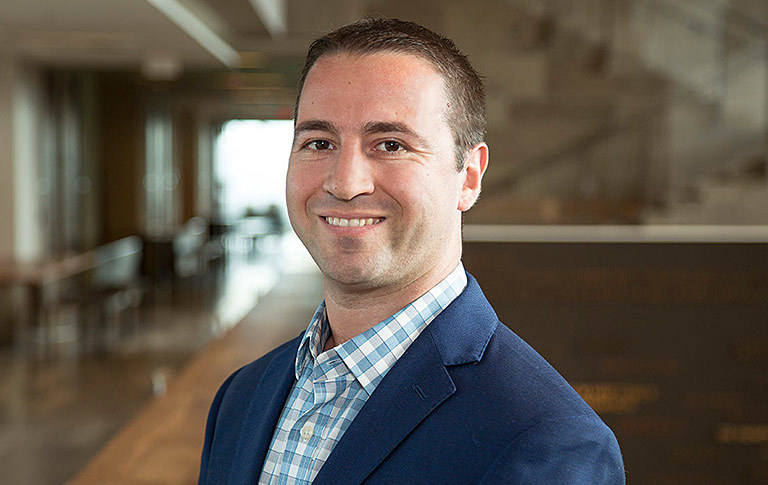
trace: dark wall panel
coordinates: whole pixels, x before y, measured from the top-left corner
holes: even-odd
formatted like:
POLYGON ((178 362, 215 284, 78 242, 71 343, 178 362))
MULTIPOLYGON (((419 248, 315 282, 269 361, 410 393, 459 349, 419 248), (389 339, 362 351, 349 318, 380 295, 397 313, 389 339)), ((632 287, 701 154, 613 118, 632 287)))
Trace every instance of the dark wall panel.
POLYGON ((503 321, 541 353, 564 375, 615 431, 624 454, 629 484, 768 483, 768 244, 623 244, 467 243, 463 260, 468 271, 475 275, 503 321))

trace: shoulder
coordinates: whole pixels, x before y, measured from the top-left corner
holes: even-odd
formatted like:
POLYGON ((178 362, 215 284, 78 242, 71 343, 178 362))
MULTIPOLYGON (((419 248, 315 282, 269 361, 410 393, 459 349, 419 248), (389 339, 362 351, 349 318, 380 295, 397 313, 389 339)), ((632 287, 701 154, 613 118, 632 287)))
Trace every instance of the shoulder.
POLYGON ((456 386, 456 398, 471 400, 480 412, 479 416, 497 415, 501 421, 515 428, 506 430, 516 434, 524 431, 538 422, 565 416, 582 416, 600 422, 599 418, 559 373, 540 355, 518 336, 500 322, 494 330, 479 360, 462 365, 446 366, 456 386))
POLYGON ((554 416, 537 422, 514 438, 498 453, 493 462, 484 475, 481 483, 548 484, 554 483, 624 485, 625 475, 620 449, 615 437, 609 428, 601 421, 584 414, 554 416))
POLYGON ((623 462, 618 443, 613 433, 561 375, 537 352, 505 325, 499 324, 490 341, 484 359, 493 379, 504 384, 496 396, 509 409, 507 417, 517 423, 510 431, 510 439, 487 473, 484 483, 545 483, 624 484, 623 462))
POLYGON ((561 375, 539 354, 504 324, 499 323, 490 338, 481 359, 475 363, 449 367, 449 372, 456 385, 457 404, 465 400, 462 411, 466 419, 474 421, 475 428, 482 428, 484 438, 496 441, 491 447, 493 458, 485 472, 483 483, 577 483, 624 484, 623 463, 618 443, 613 433, 561 375))
POLYGON ((485 413, 514 419, 508 420, 522 431, 538 421, 564 415, 584 415, 599 421, 597 416, 557 371, 537 352, 499 320, 476 280, 467 273, 468 286, 426 329, 457 388, 456 397, 460 403, 465 399, 478 407, 485 413))
POLYGON ((482 368, 500 382, 507 382, 506 390, 517 396, 524 394, 528 397, 526 402, 539 409, 541 413, 556 413, 560 410, 567 409, 569 413, 576 411, 594 414, 591 409, 560 374, 533 348, 505 325, 500 322, 490 340, 480 363, 482 368))

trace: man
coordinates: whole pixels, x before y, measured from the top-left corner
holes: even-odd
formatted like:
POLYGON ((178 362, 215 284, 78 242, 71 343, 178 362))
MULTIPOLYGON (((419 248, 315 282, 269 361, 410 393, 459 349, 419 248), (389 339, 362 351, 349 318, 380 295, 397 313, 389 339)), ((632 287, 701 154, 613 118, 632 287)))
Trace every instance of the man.
POLYGON ((499 321, 474 279, 464 272, 461 261, 461 215, 475 203, 488 161, 482 82, 467 60, 450 41, 416 24, 394 20, 364 20, 325 35, 311 44, 300 82, 295 115, 295 135, 287 177, 287 201, 291 224, 324 274, 324 298, 305 333, 231 375, 220 389, 211 406, 201 464, 200 484, 291 483, 545 483, 624 484, 623 464, 615 437, 571 387, 534 351, 499 321))

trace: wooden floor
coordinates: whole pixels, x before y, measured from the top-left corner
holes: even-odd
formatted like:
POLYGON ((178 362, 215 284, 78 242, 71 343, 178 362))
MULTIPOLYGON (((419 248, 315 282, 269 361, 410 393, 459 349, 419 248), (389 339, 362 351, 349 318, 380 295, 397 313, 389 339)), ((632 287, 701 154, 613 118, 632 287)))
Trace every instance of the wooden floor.
MULTIPOLYGON (((119 345, 114 346, 104 355, 81 355, 74 341, 62 340, 50 348, 45 358, 17 352, 9 348, 0 349, 0 470, 0 483, 16 485, 60 485, 82 468, 106 441, 157 393, 162 392, 163 383, 169 379, 212 339, 213 305, 215 298, 181 302, 161 301, 154 298, 142 306, 136 329, 128 325, 119 345)), ((61 314, 61 323, 54 328, 67 329, 74 315, 61 314)))
POLYGON ((102 354, 83 353, 77 334, 80 313, 65 308, 55 312, 52 327, 53 342, 43 355, 32 347, 28 352, 7 343, 0 347, 0 485, 60 485, 64 483, 195 483, 207 409, 219 384, 228 374, 304 328, 321 298, 321 281, 311 260, 295 238, 285 237, 254 252, 242 252, 235 248, 203 275, 150 287, 138 312, 127 315, 121 326, 120 338, 102 354))
POLYGON ((320 276, 305 273, 283 276, 276 286, 241 323, 222 338, 211 343, 191 361, 171 383, 165 396, 152 400, 127 426, 120 430, 87 466, 68 483, 80 485, 125 484, 196 484, 205 423, 208 408, 218 387, 230 373, 296 335, 306 327, 314 309, 322 297, 320 276))

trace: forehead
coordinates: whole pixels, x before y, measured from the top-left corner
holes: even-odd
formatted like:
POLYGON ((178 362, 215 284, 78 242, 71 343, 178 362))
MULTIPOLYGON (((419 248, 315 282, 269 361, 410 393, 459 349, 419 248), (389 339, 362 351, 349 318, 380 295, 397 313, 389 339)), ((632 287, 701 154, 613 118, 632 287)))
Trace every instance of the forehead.
POLYGON ((318 59, 308 74, 302 90, 297 116, 297 120, 315 117, 318 110, 343 115, 364 115, 388 118, 398 118, 412 116, 422 112, 428 112, 432 115, 443 115, 448 106, 444 79, 427 60, 414 55, 390 52, 377 52, 363 55, 344 53, 327 55, 318 59))

